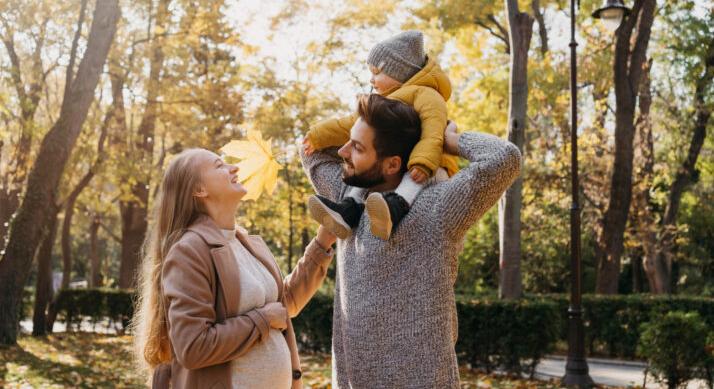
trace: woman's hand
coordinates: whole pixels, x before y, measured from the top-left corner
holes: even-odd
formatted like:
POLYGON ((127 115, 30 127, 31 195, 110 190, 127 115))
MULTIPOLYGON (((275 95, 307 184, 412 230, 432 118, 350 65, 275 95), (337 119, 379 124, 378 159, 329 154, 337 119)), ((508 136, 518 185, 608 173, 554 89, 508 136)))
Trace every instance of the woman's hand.
POLYGON ((288 316, 287 311, 283 304, 279 302, 271 302, 260 308, 260 312, 263 316, 268 322, 270 327, 281 331, 287 328, 287 324, 288 316))
POLYGON ((329 251, 332 246, 335 242, 337 238, 336 235, 327 229, 320 225, 318 230, 316 239, 318 244, 326 251, 329 251))
POLYGON ((459 139, 461 134, 457 133, 457 126, 455 122, 449 120, 445 129, 444 136, 444 151, 449 154, 456 155, 459 153, 458 146, 459 139))

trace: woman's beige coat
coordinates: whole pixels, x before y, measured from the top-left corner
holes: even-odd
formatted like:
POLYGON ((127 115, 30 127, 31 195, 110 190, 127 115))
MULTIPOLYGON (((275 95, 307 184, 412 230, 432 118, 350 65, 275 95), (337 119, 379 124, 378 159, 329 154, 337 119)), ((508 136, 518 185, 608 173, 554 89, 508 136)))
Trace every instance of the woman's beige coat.
MULTIPOLYGON (((240 269, 232 251, 218 226, 208 216, 201 216, 170 250, 164 262, 162 272, 162 286, 167 312, 172 362, 155 368, 153 388, 167 388, 170 381, 172 388, 231 388, 230 362, 244 354, 270 332, 269 324, 259 308, 241 315, 237 312, 240 295, 239 275, 240 269)), ((290 317, 295 317, 307 303, 325 278, 327 269, 333 255, 332 250, 326 251, 314 240, 307 246, 304 256, 290 275, 283 279, 278 266, 268 247, 260 236, 248 235, 245 230, 239 229, 236 237, 272 274, 278 285, 279 294, 278 299, 284 303, 290 317)), ((290 350, 293 373, 293 388, 301 387, 301 373, 295 334, 289 319, 288 328, 283 332, 290 350)))

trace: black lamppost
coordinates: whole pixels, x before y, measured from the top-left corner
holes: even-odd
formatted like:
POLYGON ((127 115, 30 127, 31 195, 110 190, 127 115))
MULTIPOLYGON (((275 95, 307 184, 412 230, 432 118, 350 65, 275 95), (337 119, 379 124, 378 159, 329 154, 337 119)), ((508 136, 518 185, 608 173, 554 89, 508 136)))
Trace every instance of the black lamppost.
MULTIPOLYGON (((571 237, 571 288, 570 305, 568 311, 568 355, 565 375, 562 380, 562 384, 583 387, 591 387, 594 383, 590 376, 584 348, 584 332, 582 316, 581 298, 582 294, 581 285, 581 231, 580 210, 578 198, 579 181, 578 176, 577 145, 577 69, 576 52, 577 44, 575 36, 576 18, 576 0, 571 0, 571 41, 569 45, 571 50, 570 84, 571 96, 571 173, 572 201, 570 217, 571 237)), ((618 28, 624 16, 629 13, 629 9, 625 7, 621 0, 605 0, 604 6, 594 12, 591 16, 602 20, 607 28, 614 30, 618 28)))

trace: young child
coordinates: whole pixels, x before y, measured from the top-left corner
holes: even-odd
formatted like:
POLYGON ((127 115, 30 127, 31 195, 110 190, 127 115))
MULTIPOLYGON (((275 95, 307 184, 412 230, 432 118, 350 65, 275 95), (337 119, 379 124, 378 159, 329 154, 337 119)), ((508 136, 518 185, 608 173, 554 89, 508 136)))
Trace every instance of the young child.
MULTIPOLYGON (((450 98, 451 88, 449 79, 436 62, 425 55, 423 47, 423 34, 418 31, 406 31, 377 44, 369 53, 367 63, 372 74, 370 82, 376 92, 385 97, 399 100, 414 107, 420 116, 422 128, 421 138, 411 153, 407 166, 409 170, 395 191, 386 193, 371 193, 363 204, 367 189, 350 187, 345 197, 340 202, 333 202, 322 196, 310 196, 308 204, 311 216, 342 239, 347 238, 359 222, 366 203, 371 232, 386 241, 407 213, 417 196, 430 179, 445 179, 447 174, 451 176, 458 170, 456 156, 443 155, 443 136, 447 121, 446 100, 450 98)), ((315 126, 306 134, 304 147, 307 155, 324 148, 343 145, 350 140, 350 130, 358 117, 355 113, 347 117, 322 121, 315 126)))

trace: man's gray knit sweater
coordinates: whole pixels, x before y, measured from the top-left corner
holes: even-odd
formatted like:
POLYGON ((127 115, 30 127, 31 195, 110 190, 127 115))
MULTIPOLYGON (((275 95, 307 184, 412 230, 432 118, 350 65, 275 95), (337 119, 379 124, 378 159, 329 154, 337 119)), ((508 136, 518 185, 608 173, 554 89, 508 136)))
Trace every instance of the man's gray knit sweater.
MULTIPOLYGON (((520 173, 520 151, 511 143, 491 135, 465 132, 459 139, 459 154, 472 163, 448 180, 427 187, 422 191, 390 239, 384 242, 371 234, 366 211, 349 239, 338 240, 336 262, 337 268, 333 319, 332 372, 333 388, 457 388, 459 384, 458 367, 454 347, 457 337, 457 320, 453 287, 457 273, 457 256, 462 249, 465 233, 499 198, 520 173)), ((317 152, 310 156, 302 155, 303 165, 317 192, 333 200, 341 199, 347 186, 342 181, 341 160, 328 152, 317 152)))

